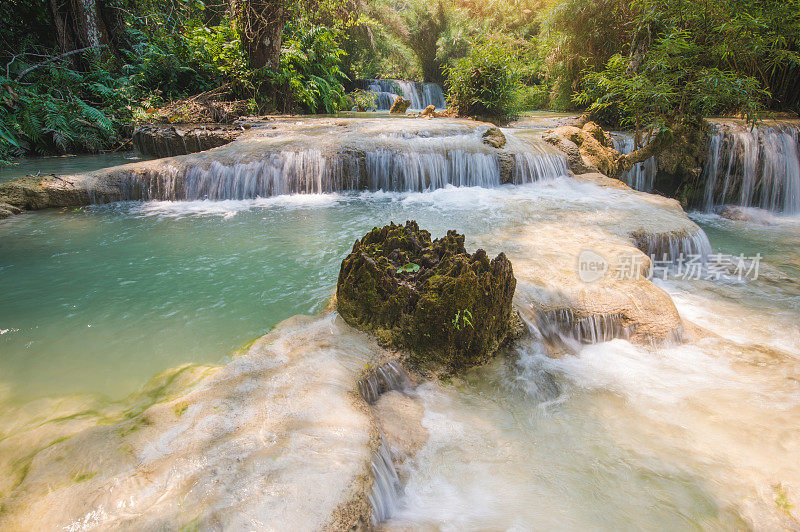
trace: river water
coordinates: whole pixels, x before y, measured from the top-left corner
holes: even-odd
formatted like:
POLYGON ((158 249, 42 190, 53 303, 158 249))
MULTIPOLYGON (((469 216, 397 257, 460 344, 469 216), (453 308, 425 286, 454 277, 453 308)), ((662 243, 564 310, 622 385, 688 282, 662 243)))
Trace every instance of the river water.
MULTIPOLYGON (((534 336, 521 343, 514 352, 449 384, 423 384, 414 394, 424 408, 422 423, 430 436, 420 452, 401 466, 404 489, 387 529, 500 530, 561 529, 796 529, 800 482, 800 310, 800 219, 766 213, 761 223, 733 221, 700 212, 691 216, 707 232, 715 252, 763 256, 764 270, 758 280, 658 280, 686 319, 703 331, 684 344, 650 348, 619 339, 584 347, 576 354, 551 359, 534 336)), ((428 192, 293 195, 254 200, 129 202, 71 210, 22 214, 0 223, 0 412, 14 412, 40 397, 91 396, 108 405, 138 391, 152 375, 185 363, 223 364, 235 358, 239 348, 291 315, 321 313, 334 291, 339 264, 356 239, 374 226, 414 219, 438 237, 451 228, 467 235, 467 250, 483 245, 491 255, 514 247, 506 237, 514 228, 572 210, 615 214, 621 201, 616 192, 562 178, 538 183, 494 189, 449 187, 428 192)), ((14 422, 0 416, 5 438, 13 433, 14 422)), ((77 530, 115 521, 83 522, 70 527, 77 530)))
POLYGON ((89 171, 149 159, 135 152, 121 152, 96 155, 70 155, 62 156, 22 158, 14 160, 12 164, 0 165, 0 182, 30 175, 66 174, 89 171))

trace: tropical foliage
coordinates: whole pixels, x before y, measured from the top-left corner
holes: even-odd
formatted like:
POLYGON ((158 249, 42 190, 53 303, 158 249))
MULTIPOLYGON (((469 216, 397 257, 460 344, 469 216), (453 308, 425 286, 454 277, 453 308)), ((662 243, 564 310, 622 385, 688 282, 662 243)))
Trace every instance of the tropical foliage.
POLYGON ((451 104, 464 116, 474 116, 502 120, 508 119, 512 112, 515 94, 519 86, 519 67, 514 54, 507 44, 494 38, 472 46, 468 55, 455 61, 452 67, 447 68, 447 80, 450 90, 451 104))
POLYGON ((753 118, 763 111, 800 109, 800 0, 595 0, 140 0, 12 0, 0 3, 4 25, 0 30, 0 72, 0 160, 19 154, 102 150, 116 145, 137 118, 148 117, 154 108, 206 93, 245 103, 256 112, 332 113, 343 108, 370 108, 370 96, 355 92, 354 80, 377 77, 443 82, 451 103, 463 114, 503 119, 532 108, 588 109, 597 121, 667 133, 685 121, 709 114, 741 114, 753 118), (91 3, 97 14, 96 25, 79 23, 73 13, 91 3))

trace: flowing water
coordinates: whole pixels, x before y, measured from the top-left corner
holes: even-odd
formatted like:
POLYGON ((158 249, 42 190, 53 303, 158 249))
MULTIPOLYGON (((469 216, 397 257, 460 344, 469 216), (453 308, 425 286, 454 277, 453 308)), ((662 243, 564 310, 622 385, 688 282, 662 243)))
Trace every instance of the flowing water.
MULTIPOLYGON (((655 179, 658 169, 655 157, 652 157, 642 162, 637 163, 620 177, 627 185, 636 190, 647 192, 652 192, 654 187, 655 179)), ((627 132, 617 132, 612 134, 615 149, 622 154, 629 154, 635 149, 635 137, 633 133, 627 132)))
POLYGON ((798 489, 800 470, 794 458, 800 450, 800 438, 794 428, 800 420, 800 287, 797 280, 800 251, 796 244, 800 231, 799 219, 781 219, 779 227, 752 227, 710 215, 696 215, 719 253, 763 254, 766 264, 779 267, 792 278, 779 280, 772 274, 751 282, 661 281, 683 316, 711 332, 703 339, 656 350, 638 347, 619 339, 584 347, 577 355, 552 359, 536 344, 519 346, 516 359, 477 370, 454 389, 427 384, 417 392, 425 406, 424 426, 430 431, 430 440, 408 468, 404 502, 392 524, 459 530, 510 529, 641 529, 654 530, 713 529, 797 529, 797 514, 791 516, 784 496, 798 489))
POLYGON ((800 212, 800 140, 798 136, 799 127, 796 121, 786 123, 776 123, 750 128, 739 122, 717 122, 709 144, 708 155, 704 170, 705 189, 704 196, 705 208, 710 211, 716 206, 730 203, 747 207, 754 207, 791 214, 800 212))
MULTIPOLYGON (((762 225, 696 214, 716 253, 763 255, 763 275, 756 280, 716 279, 658 281, 693 329, 684 342, 644 347, 613 335, 556 358, 548 356, 535 323, 513 352, 449 384, 427 383, 408 393, 423 407, 422 425, 429 436, 422 449, 395 472, 385 442, 372 454, 374 515, 389 529, 504 530, 553 529, 797 529, 800 485, 800 283, 799 219, 771 214, 762 225)), ((228 373, 260 371, 254 380, 237 381, 238 390, 259 391, 281 375, 234 351, 287 317, 322 312, 335 289, 339 264, 356 239, 374 226, 414 219, 438 237, 453 228, 467 235, 467 248, 485 247, 490 255, 506 251, 519 278, 517 304, 524 311, 537 287, 532 279, 574 269, 574 264, 552 264, 549 256, 531 255, 520 239, 601 238, 624 241, 626 223, 649 218, 661 223, 643 196, 564 178, 553 176, 495 188, 450 186, 423 191, 310 194, 248 199, 131 202, 19 215, 0 223, 0 467, 9 441, 26 441, 25 409, 65 408, 69 397, 93 397, 99 411, 141 388, 153 374, 187 363, 222 364, 228 373)), ((330 395, 300 421, 275 428, 250 414, 254 405, 233 402, 230 421, 205 412, 227 406, 213 395, 179 405, 184 419, 146 445, 134 462, 148 466, 142 477, 116 471, 119 456, 102 448, 104 438, 72 438, 75 463, 92 465, 93 474, 63 461, 37 461, 31 483, 66 466, 83 495, 47 480, 48 492, 13 499, 30 506, 27 524, 56 523, 70 530, 117 526, 164 528, 196 519, 180 508, 208 507, 215 522, 230 527, 267 527, 283 518, 312 527, 306 506, 289 513, 284 505, 318 500, 301 486, 333 486, 346 453, 329 465, 300 457, 315 445, 355 450, 358 431, 329 432, 279 445, 296 453, 295 461, 266 457, 265 465, 226 438, 220 422, 244 431, 256 453, 272 452, 275 435, 305 433, 316 415, 323 427, 357 426, 357 417, 330 395), (294 473, 281 497, 253 486, 294 473), (96 476, 98 465, 115 473, 113 490, 96 476), (200 461, 184 453, 195 446, 204 450, 200 461)), ((371 344, 343 329, 333 314, 280 326, 269 344, 287 377, 312 390, 326 381, 347 387, 348 369, 368 362, 371 344)), ((285 393, 293 404, 306 405, 308 398, 283 385, 274 396, 256 398, 279 418, 285 393)), ((0 482, 0 498, 10 492, 0 482)))
MULTIPOLYGON (((114 198, 126 199, 211 200, 244 199, 300 193, 327 193, 364 190, 421 191, 444 187, 449 185, 495 187, 504 182, 522 184, 564 175, 568 172, 565 157, 539 137, 540 132, 530 130, 508 131, 504 150, 493 149, 482 141, 482 134, 490 127, 461 120, 419 120, 399 117, 364 119, 346 118, 283 120, 263 129, 253 129, 235 142, 209 151, 116 169, 106 174, 105 182, 113 182, 120 192, 114 198)), ((81 176, 67 176, 80 180, 81 176)))
POLYGON ((401 96, 411 102, 409 109, 416 110, 421 110, 432 104, 437 109, 445 109, 447 105, 440 85, 435 83, 422 83, 403 80, 387 79, 369 79, 361 81, 367 90, 375 95, 376 105, 376 110, 389 110, 396 99, 401 96))

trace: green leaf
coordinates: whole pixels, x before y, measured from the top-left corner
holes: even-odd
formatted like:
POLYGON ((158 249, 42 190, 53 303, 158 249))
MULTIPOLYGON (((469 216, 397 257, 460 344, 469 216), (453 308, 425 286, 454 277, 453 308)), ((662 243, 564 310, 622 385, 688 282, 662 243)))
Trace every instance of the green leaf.
POLYGON ((420 270, 420 266, 414 263, 406 263, 406 264, 399 268, 398 267, 397 273, 415 273, 419 271, 420 270))

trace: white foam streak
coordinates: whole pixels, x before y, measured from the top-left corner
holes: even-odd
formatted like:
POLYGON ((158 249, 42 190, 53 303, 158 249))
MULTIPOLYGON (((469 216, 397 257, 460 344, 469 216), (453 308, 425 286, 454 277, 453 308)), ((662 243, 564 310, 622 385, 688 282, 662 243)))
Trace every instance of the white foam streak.
POLYGON ((216 201, 208 200, 186 201, 149 201, 134 205, 134 214, 167 218, 181 218, 191 216, 219 216, 223 218, 231 218, 239 213, 256 209, 285 209, 289 210, 313 208, 326 208, 334 205, 341 201, 341 196, 336 194, 294 194, 263 198, 258 198, 246 200, 222 200, 216 201))
POLYGON ((560 373, 576 386, 585 389, 605 391, 620 395, 635 403, 645 399, 660 404, 673 404, 692 396, 702 390, 718 390, 722 388, 744 388, 736 373, 722 360, 711 356, 696 346, 684 345, 654 350, 641 348, 619 338, 605 343, 590 345, 583 348, 578 356, 565 356, 558 359, 546 359, 545 366, 550 371, 560 373))

